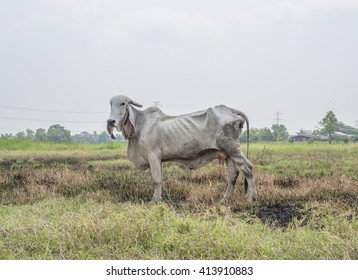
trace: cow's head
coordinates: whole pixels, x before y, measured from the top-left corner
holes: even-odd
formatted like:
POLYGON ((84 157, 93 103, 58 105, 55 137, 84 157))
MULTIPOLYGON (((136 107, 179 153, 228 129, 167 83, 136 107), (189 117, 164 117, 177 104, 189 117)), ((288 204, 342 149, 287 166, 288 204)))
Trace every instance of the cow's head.
POLYGON ((114 138, 113 131, 115 127, 118 131, 122 131, 125 138, 131 137, 135 132, 135 115, 133 112, 132 105, 139 107, 143 106, 135 102, 126 96, 119 95, 111 98, 110 105, 111 103, 111 110, 109 119, 107 121, 107 130, 113 140, 114 138))

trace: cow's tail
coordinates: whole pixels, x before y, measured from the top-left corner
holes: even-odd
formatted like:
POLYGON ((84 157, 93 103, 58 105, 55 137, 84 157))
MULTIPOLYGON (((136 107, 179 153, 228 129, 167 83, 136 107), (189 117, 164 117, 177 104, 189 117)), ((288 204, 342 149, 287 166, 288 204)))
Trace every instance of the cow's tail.
POLYGON ((233 113, 240 116, 245 120, 247 128, 247 158, 249 158, 249 139, 250 141, 249 136, 249 121, 247 116, 246 115, 246 114, 239 110, 233 109, 231 109, 233 113))
MULTIPOLYGON (((246 115, 246 114, 241 111, 234 109, 233 108, 232 112, 237 115, 241 116, 246 122, 247 130, 247 159, 249 159, 249 121, 247 116, 246 115)), ((246 178, 246 176, 244 180, 245 193, 247 193, 248 189, 248 182, 246 178)))

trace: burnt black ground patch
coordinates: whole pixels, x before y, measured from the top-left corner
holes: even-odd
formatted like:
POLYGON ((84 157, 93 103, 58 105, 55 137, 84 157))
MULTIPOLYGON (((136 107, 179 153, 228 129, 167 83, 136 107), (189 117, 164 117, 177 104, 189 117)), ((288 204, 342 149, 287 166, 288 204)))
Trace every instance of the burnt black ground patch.
POLYGON ((264 224, 271 226, 283 228, 287 228, 292 222, 295 219, 301 220, 303 217, 301 211, 301 207, 296 205, 289 205, 273 204, 275 205, 266 206, 259 209, 256 215, 264 224))
MULTIPOLYGON (((256 217, 263 223, 271 227, 285 229, 287 229, 291 223, 292 224, 293 220, 304 220, 304 215, 302 211, 303 207, 300 205, 287 205, 276 203, 277 204, 262 206, 257 209, 257 208, 250 210, 246 209, 234 209, 233 212, 236 213, 248 214, 252 217, 256 217)), ((252 222, 249 218, 249 223, 252 222)))

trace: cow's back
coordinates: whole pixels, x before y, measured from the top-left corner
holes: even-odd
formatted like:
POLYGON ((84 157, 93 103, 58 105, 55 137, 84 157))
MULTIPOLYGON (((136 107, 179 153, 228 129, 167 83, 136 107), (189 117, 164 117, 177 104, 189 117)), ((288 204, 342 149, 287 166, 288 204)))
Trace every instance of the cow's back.
POLYGON ((206 150, 218 149, 217 140, 219 138, 223 131, 224 126, 231 123, 239 120, 239 117, 231 113, 230 109, 224 105, 220 105, 209 109, 189 114, 174 117, 168 116, 160 120, 152 131, 151 140, 156 147, 160 147, 162 154, 164 160, 175 158, 189 159, 196 158, 201 153, 206 150))

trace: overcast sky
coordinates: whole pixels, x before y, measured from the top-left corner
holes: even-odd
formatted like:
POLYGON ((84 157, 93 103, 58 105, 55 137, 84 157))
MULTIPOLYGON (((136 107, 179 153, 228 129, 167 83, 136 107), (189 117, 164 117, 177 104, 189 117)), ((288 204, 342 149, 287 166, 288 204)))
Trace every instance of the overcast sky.
POLYGON ((280 124, 284 124, 291 133, 299 132, 300 128, 313 129, 329 110, 333 110, 339 120, 354 127, 358 118, 358 0, 207 0, 156 1, 84 0, 0 0, 0 133, 15 133, 28 129, 47 128, 57 122, 76 134, 82 131, 104 131, 109 113, 109 100, 113 95, 124 94, 147 107, 153 105, 153 101, 159 101, 164 112, 171 115, 185 114, 219 104, 224 104, 241 110, 248 114, 252 127, 272 127, 279 111, 280 124))

